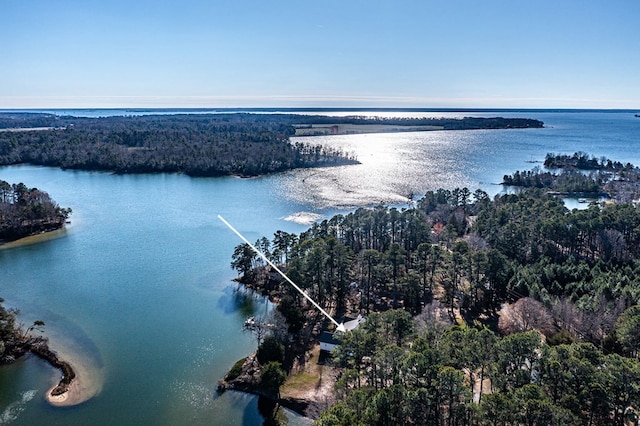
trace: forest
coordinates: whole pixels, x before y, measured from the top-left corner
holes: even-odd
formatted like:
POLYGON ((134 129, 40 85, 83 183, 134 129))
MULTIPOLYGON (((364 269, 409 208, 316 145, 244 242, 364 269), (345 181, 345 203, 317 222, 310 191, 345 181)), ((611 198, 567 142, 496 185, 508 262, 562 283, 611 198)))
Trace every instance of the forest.
MULTIPOLYGON (((277 231, 271 240, 265 237, 255 242, 258 248, 283 267, 289 277, 337 317, 363 315, 367 318, 359 329, 344 334, 330 361, 340 372, 335 388, 336 403, 319 415, 318 425, 624 425, 637 420, 640 407, 640 281, 640 210, 632 203, 592 203, 585 209, 568 210, 561 199, 545 188, 525 188, 490 198, 484 191, 463 189, 429 191, 410 208, 385 207, 363 208, 316 223, 299 235, 277 231)), ((265 265, 244 243, 235 248, 231 264, 239 273, 239 281, 270 296, 289 329, 265 335, 258 351, 273 353, 273 347, 279 347, 277 358, 263 357, 273 371, 275 361, 285 375, 297 357, 317 341, 318 332, 331 325, 265 265)))
POLYGON ((36 188, 28 188, 24 183, 12 184, 0 179, 0 243, 14 240, 38 233, 55 230, 63 227, 71 212, 71 208, 61 208, 47 193, 36 188))
POLYGON ((222 114, 187 114, 102 117, 98 118, 72 117, 35 113, 0 113, 0 165, 25 163, 73 169, 110 171, 120 173, 182 173, 192 176, 219 176, 228 175, 255 176, 298 168, 327 166, 358 163, 352 154, 323 146, 299 142, 291 143, 290 137, 295 133, 295 126, 327 123, 439 125, 448 130, 543 127, 539 120, 494 118, 436 119, 391 119, 356 117, 333 117, 287 114, 252 114, 239 112, 222 114))
POLYGON ((606 197, 618 202, 627 203, 640 198, 640 171, 630 163, 623 164, 618 161, 613 161, 605 157, 597 158, 582 152, 577 152, 572 155, 547 153, 544 163, 544 169, 538 166, 528 171, 517 171, 510 175, 504 175, 502 184, 506 186, 536 188, 545 188, 559 194, 595 197, 606 197))

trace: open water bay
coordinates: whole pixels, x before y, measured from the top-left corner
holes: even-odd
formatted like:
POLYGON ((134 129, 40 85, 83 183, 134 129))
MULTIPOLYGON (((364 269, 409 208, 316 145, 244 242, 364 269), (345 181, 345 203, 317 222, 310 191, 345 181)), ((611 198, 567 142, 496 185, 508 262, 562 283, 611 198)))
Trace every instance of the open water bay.
POLYGON ((241 331, 243 322, 249 316, 266 308, 265 300, 243 297, 235 291, 234 274, 229 265, 233 249, 241 241, 215 217, 220 213, 251 241, 263 236, 271 238, 277 229, 299 233, 307 227, 291 218, 325 217, 380 202, 406 205, 408 195, 421 196, 426 190, 464 186, 498 194, 503 174, 531 168, 548 153, 582 152, 640 165, 640 120, 630 112, 563 112, 539 111, 484 113, 438 114, 433 115, 515 116, 542 119, 546 129, 439 132, 332 136, 305 140, 341 147, 358 155, 361 165, 295 171, 253 179, 225 178, 191 178, 180 175, 115 175, 107 173, 71 171, 23 165, 0 168, 0 179, 45 190, 62 206, 74 209, 68 229, 56 238, 30 245, 0 249, 0 294, 7 306, 21 309, 21 321, 44 320, 53 348, 80 366, 81 381, 93 398, 75 407, 56 408, 45 403, 44 394, 59 378, 58 372, 32 356, 0 370, 0 424, 32 425, 83 424, 194 424, 262 424, 255 397, 231 392, 216 398, 215 385, 236 360, 255 350, 255 339, 241 331))

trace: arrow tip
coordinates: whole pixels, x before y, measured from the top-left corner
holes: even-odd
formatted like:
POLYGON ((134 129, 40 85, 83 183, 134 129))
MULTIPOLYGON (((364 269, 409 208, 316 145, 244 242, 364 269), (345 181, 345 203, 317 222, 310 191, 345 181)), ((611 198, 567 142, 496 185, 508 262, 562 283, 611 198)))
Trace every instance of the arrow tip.
POLYGON ((337 331, 342 332, 346 332, 346 327, 345 329, 344 323, 340 323, 337 328, 337 331))

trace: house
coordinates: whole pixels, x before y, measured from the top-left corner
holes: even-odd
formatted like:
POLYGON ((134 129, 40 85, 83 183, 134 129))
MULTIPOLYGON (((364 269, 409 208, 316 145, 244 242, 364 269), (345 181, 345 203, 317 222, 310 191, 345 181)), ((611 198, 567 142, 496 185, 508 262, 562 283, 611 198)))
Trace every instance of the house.
MULTIPOLYGON (((330 332, 325 330, 321 333, 320 340, 320 349, 328 352, 332 352, 336 346, 340 344, 340 332, 330 332)), ((346 331, 356 330, 362 322, 366 319, 359 314, 358 317, 354 319, 346 318, 343 319, 343 324, 346 331)))
POLYGON ((320 338, 320 350, 326 351, 331 353, 335 347, 340 344, 340 341, 335 337, 334 333, 327 331, 322 331, 320 338))
POLYGON ((343 324, 346 331, 350 331, 358 328, 361 323, 365 321, 365 319, 362 315, 358 315, 358 317, 354 319, 344 318, 343 324))

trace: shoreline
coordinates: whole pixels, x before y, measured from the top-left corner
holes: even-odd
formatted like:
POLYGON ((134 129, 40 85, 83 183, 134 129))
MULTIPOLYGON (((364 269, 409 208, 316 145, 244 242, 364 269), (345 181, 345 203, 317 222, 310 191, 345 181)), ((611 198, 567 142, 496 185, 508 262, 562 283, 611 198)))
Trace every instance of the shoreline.
POLYGON ((96 393, 87 392, 80 384, 81 383, 74 367, 72 367, 71 363, 61 359, 55 351, 50 348, 46 339, 40 339, 33 341, 27 342, 16 348, 13 354, 17 360, 26 356, 32 356, 46 363, 55 370, 62 373, 62 377, 51 387, 47 390, 44 398, 51 406, 68 406, 77 405, 93 397, 96 393))
POLYGON ((61 226, 61 227, 53 230, 38 232, 15 240, 5 241, 0 241, 0 250, 15 248, 37 244, 61 238, 67 235, 67 226, 61 226))
POLYGON ((73 370, 75 376, 64 384, 64 369, 62 379, 58 375, 61 369, 55 368, 50 387, 46 392, 45 399, 48 404, 54 407, 69 407, 79 405, 99 395, 102 390, 104 379, 100 362, 95 360, 90 354, 78 351, 78 346, 66 335, 60 335, 50 341, 49 348, 59 359, 73 370))
POLYGON ((319 364, 320 354, 320 347, 317 343, 306 355, 306 361, 301 364, 297 363, 287 375, 287 380, 282 386, 277 397, 264 393, 260 388, 260 373, 261 367, 257 361, 256 351, 246 357, 239 375, 231 379, 227 378, 229 373, 219 380, 215 391, 220 395, 227 391, 241 392, 267 399, 282 407, 290 410, 301 416, 315 420, 314 412, 308 413, 309 408, 316 404, 327 404, 331 401, 335 402, 335 396, 333 392, 333 387, 335 383, 335 371, 323 363, 319 364))
MULTIPOLYGON (((54 407, 69 407, 79 405, 90 400, 99 394, 102 389, 102 381, 100 377, 89 364, 79 357, 72 356, 68 353, 64 353, 57 358, 64 359, 63 363, 73 372, 73 377, 67 378, 65 370, 62 370, 62 377, 59 381, 54 377, 53 384, 47 391, 44 397, 47 403, 54 407)), ((55 377, 61 370, 60 368, 50 364, 55 368, 56 372, 55 377)))
POLYGON ((438 131, 445 130, 445 127, 440 125, 408 125, 386 124, 312 124, 310 125, 294 125, 295 129, 294 137, 321 136, 339 135, 368 134, 392 133, 407 132, 438 131))
POLYGON ((284 398, 280 396, 274 398, 273 396, 261 391, 259 385, 260 379, 259 374, 261 368, 257 361, 256 352, 254 352, 246 357, 245 361, 242 366, 242 373, 237 377, 227 381, 226 376, 218 381, 216 389, 217 394, 220 395, 227 391, 241 392, 243 393, 257 396, 261 398, 265 398, 281 406, 289 409, 302 416, 306 416, 305 412, 310 402, 306 400, 299 400, 292 398, 284 398))
POLYGON ((65 391, 62 393, 54 395, 55 390, 61 385, 59 384, 54 386, 48 390, 45 396, 45 400, 51 405, 55 407, 66 407, 78 405, 86 401, 91 398, 85 398, 82 393, 80 384, 76 377, 67 387, 65 391))
POLYGON ((224 382, 226 385, 221 386, 222 379, 218 384, 216 391, 217 395, 221 395, 228 391, 242 393, 255 396, 259 398, 264 398, 303 417, 315 420, 307 414, 307 410, 313 401, 308 400, 303 398, 285 397, 274 398, 259 391, 256 387, 252 387, 248 383, 240 387, 236 387, 230 382, 224 382))
POLYGON ((47 391, 45 398, 51 405, 74 405, 78 403, 79 397, 78 392, 70 392, 72 388, 77 389, 77 374, 69 363, 61 360, 55 352, 50 349, 46 343, 38 345, 30 345, 27 351, 45 361, 55 369, 62 371, 62 377, 59 382, 47 391))
POLYGON ((56 407, 67 407, 81 404, 98 395, 102 389, 104 380, 101 363, 88 354, 77 351, 77 346, 64 335, 59 339, 55 339, 50 342, 47 338, 39 337, 32 339, 13 349, 14 362, 21 358, 36 359, 46 363, 51 368, 51 379, 47 380, 48 388, 44 395, 45 401, 50 405, 56 407))

